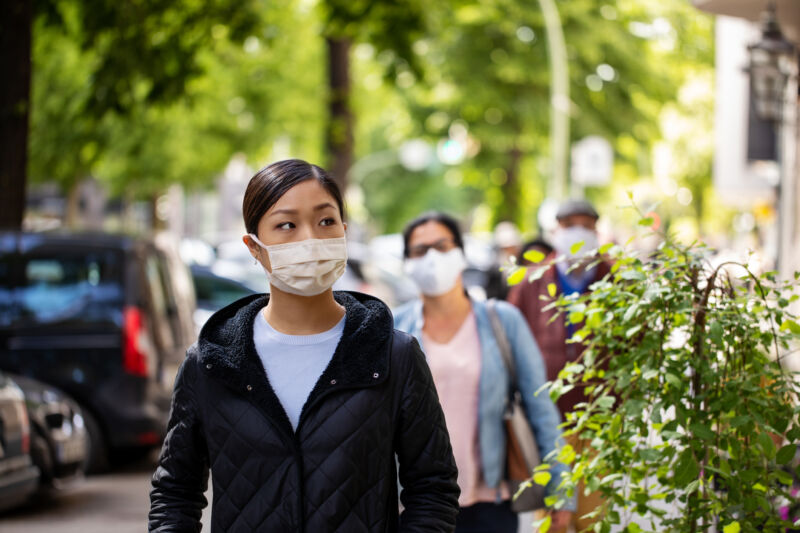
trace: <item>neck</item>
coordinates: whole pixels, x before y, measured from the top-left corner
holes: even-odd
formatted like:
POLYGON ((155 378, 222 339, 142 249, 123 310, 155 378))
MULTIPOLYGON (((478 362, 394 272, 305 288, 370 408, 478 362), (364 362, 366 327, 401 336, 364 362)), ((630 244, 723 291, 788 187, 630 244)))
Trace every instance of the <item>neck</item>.
POLYGON ((422 295, 423 309, 423 314, 426 319, 436 319, 462 316, 469 312, 471 306, 470 301, 466 294, 462 283, 458 282, 455 287, 443 295, 435 296, 422 295))
POLYGON ((329 330, 339 322, 345 313, 345 308, 336 302, 330 289, 318 295, 308 297, 288 293, 271 286, 271 292, 268 304, 263 311, 263 316, 275 330, 281 333, 292 335, 307 335, 320 333, 329 330))

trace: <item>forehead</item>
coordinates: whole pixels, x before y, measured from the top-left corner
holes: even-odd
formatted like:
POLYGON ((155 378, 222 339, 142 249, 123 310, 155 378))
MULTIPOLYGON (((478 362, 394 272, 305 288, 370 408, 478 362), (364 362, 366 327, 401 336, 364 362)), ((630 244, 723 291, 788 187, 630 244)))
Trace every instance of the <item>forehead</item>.
POLYGON ((337 202, 333 196, 320 182, 315 179, 307 179, 293 186, 280 197, 270 208, 266 214, 281 209, 292 209, 299 210, 305 208, 312 208, 321 203, 328 202, 336 208, 337 202))
POLYGON ((411 246, 421 243, 432 243, 443 238, 452 238, 454 237, 450 230, 443 224, 439 222, 431 220, 416 227, 409 236, 409 245, 411 246))
POLYGON ((559 220, 559 224, 564 227, 578 226, 582 226, 588 228, 594 228, 596 225, 596 219, 592 216, 581 214, 577 214, 564 217, 559 220))

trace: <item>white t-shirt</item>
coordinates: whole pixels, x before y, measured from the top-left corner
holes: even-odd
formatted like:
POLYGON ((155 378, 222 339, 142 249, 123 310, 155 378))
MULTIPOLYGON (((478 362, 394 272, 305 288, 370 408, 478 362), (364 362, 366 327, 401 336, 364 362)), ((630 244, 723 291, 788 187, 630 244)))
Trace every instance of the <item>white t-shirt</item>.
POLYGON ((318 334, 308 335, 289 335, 278 332, 265 319, 262 312, 258 312, 254 324, 254 343, 271 385, 282 405, 294 429, 296 430, 303 407, 311 391, 331 360, 343 333, 345 321, 345 316, 330 330, 318 334))

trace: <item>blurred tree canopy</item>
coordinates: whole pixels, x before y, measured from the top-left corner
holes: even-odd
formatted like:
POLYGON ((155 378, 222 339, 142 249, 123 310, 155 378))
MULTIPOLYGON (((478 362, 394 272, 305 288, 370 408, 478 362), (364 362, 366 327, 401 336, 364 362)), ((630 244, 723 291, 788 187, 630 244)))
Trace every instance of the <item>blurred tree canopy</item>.
MULTIPOLYGON (((544 21, 537 0, 468 0, 381 2, 373 0, 198 1, 117 3, 110 0, 39 0, 33 34, 33 85, 29 172, 34 181, 58 181, 68 190, 76 181, 90 175, 109 185, 112 193, 145 198, 160 194, 172 182, 191 187, 209 187, 235 153, 244 153, 253 166, 290 155, 346 168, 352 183, 348 203, 376 232, 397 230, 412 216, 428 208, 443 208, 460 215, 472 213, 473 226, 487 228, 500 219, 514 220, 525 230, 535 226, 535 211, 545 196, 549 164, 549 68, 544 21), (345 43, 346 81, 342 94, 333 86, 331 41, 345 43), (417 163, 408 164, 409 140, 423 141, 428 147, 417 143, 417 163)), ((615 151, 615 182, 626 183, 650 174, 649 153, 661 135, 661 111, 667 102, 680 107, 677 90, 694 74, 712 70, 711 21, 682 0, 574 0, 558 2, 569 56, 571 133, 573 140, 597 134, 611 141, 615 151)), ((707 167, 698 165, 691 183, 708 183, 707 167)), ((606 188, 586 192, 600 202, 610 197, 606 188)))

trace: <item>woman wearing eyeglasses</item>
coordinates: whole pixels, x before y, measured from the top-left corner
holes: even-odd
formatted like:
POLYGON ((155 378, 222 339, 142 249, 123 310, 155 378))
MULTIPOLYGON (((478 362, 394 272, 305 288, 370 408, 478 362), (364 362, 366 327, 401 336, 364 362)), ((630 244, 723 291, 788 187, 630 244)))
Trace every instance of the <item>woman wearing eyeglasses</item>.
MULTIPOLYGON (((509 380, 491 325, 486 303, 469 298, 463 286, 462 273, 466 265, 463 240, 457 222, 446 214, 435 212, 423 215, 409 223, 403 232, 405 271, 415 282, 421 293, 420 299, 405 304, 394 312, 395 327, 416 337, 425 353, 444 412, 458 469, 458 483, 461 490, 456 533, 512 533, 517 531, 518 519, 510 505, 511 496, 508 484, 504 479, 506 437, 503 418, 509 380)), ((498 301, 495 308, 511 346, 526 412, 537 439, 542 458, 551 452, 560 436, 558 411, 546 393, 534 394, 546 381, 543 359, 525 321, 516 307, 498 301)), ((568 523, 570 511, 554 509, 551 513, 553 530, 568 523)), ((554 491, 565 465, 556 464, 552 471, 552 480, 547 489, 548 495, 554 491)))
POLYGON ((455 466, 444 421, 427 366, 417 343, 409 336, 393 329, 391 313, 382 301, 366 295, 332 290, 332 284, 345 272, 346 252, 342 196, 334 181, 319 167, 298 159, 270 164, 251 178, 244 195, 245 246, 263 267, 270 284, 270 294, 248 296, 220 310, 206 323, 177 375, 168 430, 153 481, 149 527, 151 532, 199 531, 209 473, 213 484, 211 532, 451 532, 454 527, 458 493, 455 466), (399 496, 405 510, 398 509, 398 476, 403 489, 399 496))

